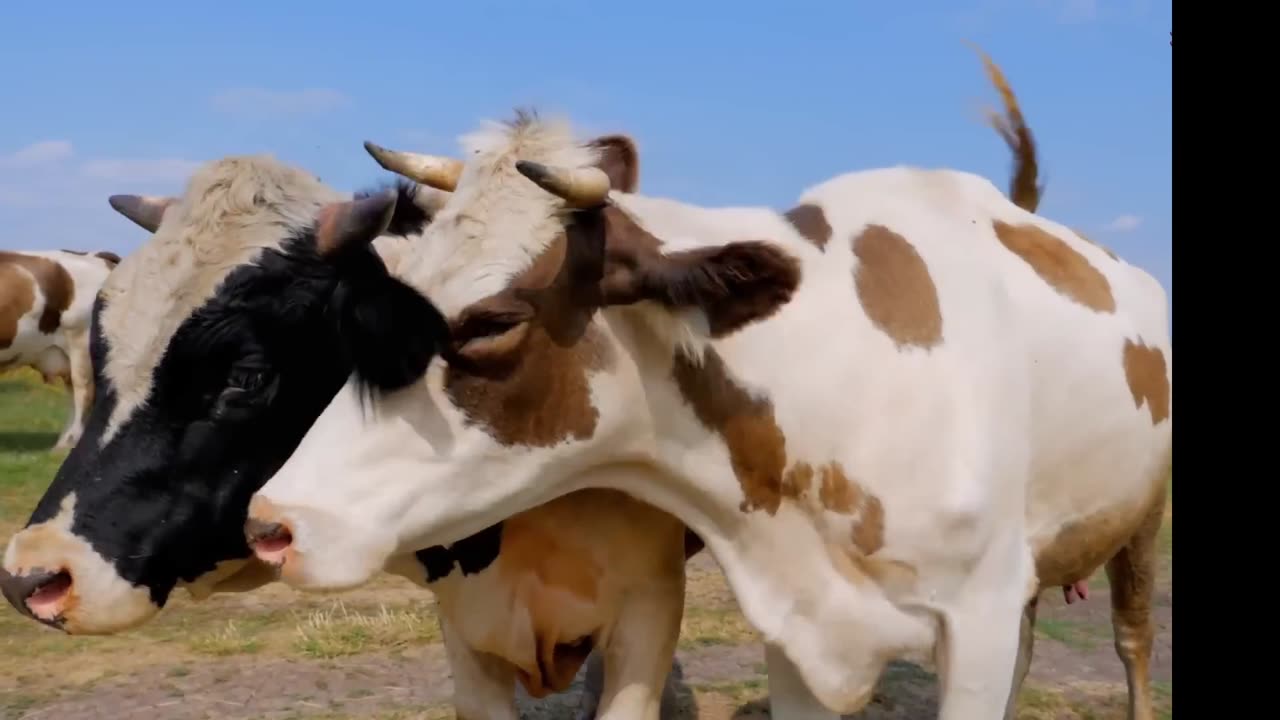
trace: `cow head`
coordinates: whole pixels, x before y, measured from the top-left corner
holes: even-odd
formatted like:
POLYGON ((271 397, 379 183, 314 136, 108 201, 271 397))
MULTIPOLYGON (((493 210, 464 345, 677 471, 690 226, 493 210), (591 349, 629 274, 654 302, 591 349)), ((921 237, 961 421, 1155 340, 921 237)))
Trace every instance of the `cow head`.
POLYGON ((423 367, 436 345, 401 345, 388 332, 364 337, 353 348, 337 340, 362 337, 357 329, 390 316, 428 331, 414 336, 412 343, 443 328, 442 319, 416 292, 392 279, 370 243, 383 232, 416 233, 426 222, 439 194, 404 183, 392 190, 346 198, 307 174, 266 157, 233 157, 210 163, 194 174, 181 198, 111 197, 111 206, 153 234, 149 241, 119 264, 102 287, 93 310, 91 357, 97 391, 82 439, 69 454, 26 525, 8 544, 0 574, 0 589, 20 612, 72 633, 110 633, 141 623, 158 611, 179 584, 199 596, 217 589, 244 589, 271 579, 251 557, 242 531, 250 495, 280 466, 361 358, 380 383, 423 367))
MULTIPOLYGON (((734 243, 709 251, 661 252, 658 240, 621 208, 610 190, 632 191, 637 175, 637 150, 628 138, 610 135, 587 143, 576 142, 565 125, 522 114, 514 123, 490 128, 464 140, 470 155, 465 163, 368 148, 383 166, 453 192, 434 222, 401 265, 401 275, 440 308, 451 328, 448 349, 422 373, 381 380, 358 373, 319 418, 293 456, 251 501, 249 533, 274 539, 254 546, 260 559, 280 565, 284 581, 309 589, 344 589, 369 580, 390 555, 463 537, 496 521, 584 485, 599 483, 604 468, 650 457, 654 434, 636 356, 669 341, 723 334, 770 311, 793 291, 798 277, 792 260, 762 244, 734 243), (601 307, 648 306, 657 322, 631 324, 602 319, 601 307), (650 343, 645 331, 657 330, 662 339, 650 343)), ((377 332, 423 336, 423 330, 390 317, 377 332)), ((364 340, 353 334, 342 339, 347 345, 364 340)))

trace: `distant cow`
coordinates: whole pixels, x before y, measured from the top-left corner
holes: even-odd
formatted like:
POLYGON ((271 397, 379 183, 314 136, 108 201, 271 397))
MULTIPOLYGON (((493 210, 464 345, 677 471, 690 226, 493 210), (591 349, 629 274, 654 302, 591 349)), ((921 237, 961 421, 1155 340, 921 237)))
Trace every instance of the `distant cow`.
POLYGON ((116 254, 104 251, 91 253, 69 250, 55 251, 0 251, 0 371, 29 366, 39 371, 46 383, 61 377, 70 387, 72 410, 68 423, 56 442, 55 449, 64 449, 76 444, 83 431, 85 419, 93 400, 93 377, 89 354, 89 326, 93 301, 101 284, 120 260, 116 254))

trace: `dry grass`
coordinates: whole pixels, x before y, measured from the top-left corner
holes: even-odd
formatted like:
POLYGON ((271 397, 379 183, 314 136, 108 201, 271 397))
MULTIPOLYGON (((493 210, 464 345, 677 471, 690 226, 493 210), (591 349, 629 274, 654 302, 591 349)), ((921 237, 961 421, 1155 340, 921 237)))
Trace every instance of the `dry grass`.
POLYGON ((424 607, 414 610, 392 609, 382 606, 375 612, 367 614, 351 610, 340 600, 329 610, 313 611, 298 623, 293 647, 296 652, 306 657, 328 659, 368 652, 401 650, 413 645, 441 642, 439 624, 433 608, 424 607))
POLYGON ((189 647, 195 653, 214 656, 221 656, 254 653, 262 649, 263 645, 262 640, 247 633, 233 620, 228 622, 225 628, 210 633, 197 635, 189 641, 189 647))

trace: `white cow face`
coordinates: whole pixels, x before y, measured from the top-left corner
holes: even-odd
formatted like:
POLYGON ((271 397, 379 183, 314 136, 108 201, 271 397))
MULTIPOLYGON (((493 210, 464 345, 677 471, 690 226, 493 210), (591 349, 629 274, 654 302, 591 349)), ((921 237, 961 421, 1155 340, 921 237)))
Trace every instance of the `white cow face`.
MULTIPOLYGON (((311 589, 339 589, 365 582, 394 554, 457 540, 508 516, 585 485, 587 475, 608 465, 651 457, 653 426, 633 352, 635 329, 602 320, 600 308, 650 301, 662 306, 658 316, 700 310, 712 335, 725 333, 770 311, 793 290, 798 276, 792 260, 758 243, 734 243, 708 251, 661 253, 658 240, 607 199, 610 188, 634 189, 637 161, 631 141, 612 135, 584 145, 573 141, 564 127, 524 116, 512 124, 470 138, 472 153, 467 165, 371 148, 382 164, 454 193, 398 269, 407 282, 432 300, 450 322, 444 351, 423 373, 408 365, 377 378, 358 371, 316 422, 293 456, 252 500, 247 532, 259 558, 280 565, 284 581, 311 589)), ((414 347, 442 342, 392 313, 352 328, 344 343, 379 345, 384 334, 414 347)), ((395 367, 394 357, 380 359, 388 371, 395 367)))

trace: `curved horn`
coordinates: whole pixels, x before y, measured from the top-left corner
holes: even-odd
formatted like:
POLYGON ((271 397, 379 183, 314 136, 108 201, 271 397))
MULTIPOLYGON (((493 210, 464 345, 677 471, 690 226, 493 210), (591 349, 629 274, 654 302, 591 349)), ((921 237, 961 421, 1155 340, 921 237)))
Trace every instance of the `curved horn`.
POLYGON ((154 233, 161 223, 165 210, 177 199, 172 197, 164 197, 118 194, 109 196, 108 201, 111 207, 136 224, 150 232, 154 233))
POLYGON ((602 170, 596 167, 569 169, 548 166, 530 161, 517 161, 516 168, 523 175, 547 191, 564 199, 570 206, 578 208, 587 208, 599 206, 605 201, 610 190, 610 181, 608 175, 602 170))
POLYGON ((392 218, 398 198, 396 192, 389 190, 378 194, 354 200, 329 204, 322 209, 317 220, 316 239, 317 250, 321 256, 331 256, 339 254, 348 249, 368 245, 386 230, 392 218))
POLYGON ((366 150, 382 168, 437 189, 451 192, 455 189, 463 168, 463 163, 455 159, 400 151, 389 150, 369 141, 365 141, 363 145, 366 150))

